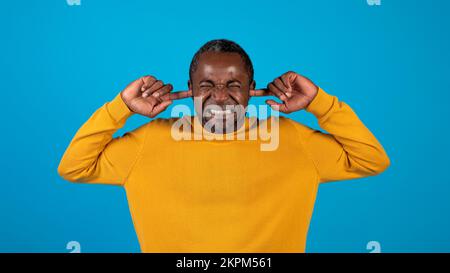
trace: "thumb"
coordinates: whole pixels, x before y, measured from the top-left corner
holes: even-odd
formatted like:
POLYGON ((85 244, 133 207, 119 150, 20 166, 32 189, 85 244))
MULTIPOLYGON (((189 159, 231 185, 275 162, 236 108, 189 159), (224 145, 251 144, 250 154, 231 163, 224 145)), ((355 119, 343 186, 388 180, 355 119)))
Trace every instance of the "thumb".
POLYGON ((122 99, 124 99, 125 103, 127 103, 134 99, 139 97, 140 95, 140 90, 141 88, 144 84, 144 77, 142 77, 137 79, 132 82, 124 89, 121 92, 122 99))
POLYGON ((140 77, 132 82, 126 87, 124 91, 134 93, 132 94, 139 93, 139 91, 144 84, 144 77, 140 77))

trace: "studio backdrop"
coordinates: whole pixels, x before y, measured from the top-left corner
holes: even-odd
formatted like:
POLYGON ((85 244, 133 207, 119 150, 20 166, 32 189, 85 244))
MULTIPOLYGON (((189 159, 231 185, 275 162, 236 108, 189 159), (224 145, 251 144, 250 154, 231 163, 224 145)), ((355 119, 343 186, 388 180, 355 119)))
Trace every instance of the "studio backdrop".
MULTIPOLYGON (((256 85, 262 87, 286 71, 294 71, 314 80, 320 87, 349 104, 382 144, 390 158, 391 164, 387 170, 378 176, 320 185, 307 238, 306 252, 450 252, 450 179, 446 173, 449 169, 450 65, 450 2, 443 0, 352 0, 206 1, 82 0, 16 1, 11 0, 0 3, 0 73, 2 144, 0 206, 0 252, 139 252, 140 248, 134 228, 124 189, 116 186, 74 184, 62 179, 57 171, 61 157, 78 129, 99 107, 110 101, 134 79, 150 74, 173 84, 175 90, 186 90, 192 56, 207 40, 223 38, 233 40, 244 48, 253 61, 256 85)), ((288 114, 296 121, 318 129, 316 118, 304 111, 288 114)), ((150 119, 134 114, 116 135, 133 130, 150 119)), ((173 108, 182 103, 193 109, 192 100, 175 101, 160 117, 169 117, 173 108)), ((252 98, 249 104, 264 105, 264 98, 252 98)))

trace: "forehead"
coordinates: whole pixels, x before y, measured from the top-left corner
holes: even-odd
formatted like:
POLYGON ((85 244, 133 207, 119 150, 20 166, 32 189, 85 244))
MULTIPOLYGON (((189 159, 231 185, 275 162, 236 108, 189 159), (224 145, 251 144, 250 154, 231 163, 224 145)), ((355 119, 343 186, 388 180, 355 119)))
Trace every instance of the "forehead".
POLYGON ((201 54, 199 58, 197 68, 193 75, 194 80, 201 80, 205 78, 212 79, 212 80, 217 79, 217 80, 229 78, 235 78, 240 80, 244 80, 248 78, 245 64, 239 54, 234 53, 210 52, 206 52, 201 54))

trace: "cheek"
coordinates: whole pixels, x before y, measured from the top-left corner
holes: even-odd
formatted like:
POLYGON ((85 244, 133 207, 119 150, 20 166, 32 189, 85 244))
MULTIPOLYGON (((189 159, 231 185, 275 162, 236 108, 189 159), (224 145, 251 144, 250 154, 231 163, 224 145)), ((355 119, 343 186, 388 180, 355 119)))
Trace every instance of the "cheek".
POLYGON ((249 100, 249 91, 247 90, 241 90, 238 92, 236 92, 232 94, 234 99, 241 104, 247 104, 249 100))
POLYGON ((210 90, 206 89, 207 90, 199 88, 194 88, 193 91, 193 96, 196 97, 208 97, 211 92, 210 90))

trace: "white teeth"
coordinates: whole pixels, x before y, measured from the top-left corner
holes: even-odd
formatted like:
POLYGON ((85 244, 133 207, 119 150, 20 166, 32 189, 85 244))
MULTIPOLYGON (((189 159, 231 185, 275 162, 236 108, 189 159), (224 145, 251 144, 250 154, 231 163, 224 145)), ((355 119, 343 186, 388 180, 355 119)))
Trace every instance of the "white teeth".
POLYGON ((230 109, 224 110, 219 110, 211 109, 211 111, 210 109, 211 113, 221 115, 226 115, 231 114, 231 110, 230 109))

